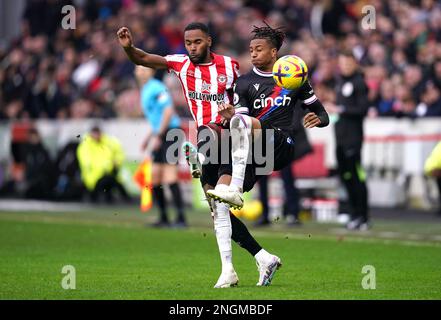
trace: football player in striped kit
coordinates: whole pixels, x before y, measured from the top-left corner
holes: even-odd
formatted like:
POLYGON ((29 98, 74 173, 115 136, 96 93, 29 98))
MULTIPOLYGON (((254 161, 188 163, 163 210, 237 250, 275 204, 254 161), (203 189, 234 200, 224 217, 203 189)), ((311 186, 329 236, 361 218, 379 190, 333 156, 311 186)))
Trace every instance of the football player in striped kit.
MULTIPOLYGON (((133 45, 133 38, 128 28, 124 27, 119 29, 117 33, 119 42, 132 62, 139 65, 156 69, 165 69, 176 74, 179 79, 191 113, 198 127, 198 149, 208 141, 199 141, 199 136, 211 136, 211 142, 215 141, 220 146, 220 135, 223 119, 218 112, 218 105, 222 103, 231 104, 233 97, 233 87, 239 75, 239 65, 232 57, 214 54, 210 49, 212 42, 208 28, 205 24, 196 22, 188 25, 184 31, 184 38, 187 55, 177 54, 162 56, 144 52, 133 45)), ((280 265, 274 266, 269 263, 275 259, 273 255, 264 250, 251 235, 244 224, 229 211, 229 205, 213 199, 209 199, 210 206, 214 223, 214 227, 222 263, 222 272, 214 288, 223 288, 237 285, 239 279, 233 267, 231 239, 247 250, 250 254, 254 256, 259 267, 259 280, 257 285, 263 286, 269 285, 275 271, 280 265)), ((192 175, 196 177, 200 176, 204 192, 216 186, 221 161, 207 162, 202 154, 197 152, 196 148, 189 143, 184 145, 192 170, 192 175)))

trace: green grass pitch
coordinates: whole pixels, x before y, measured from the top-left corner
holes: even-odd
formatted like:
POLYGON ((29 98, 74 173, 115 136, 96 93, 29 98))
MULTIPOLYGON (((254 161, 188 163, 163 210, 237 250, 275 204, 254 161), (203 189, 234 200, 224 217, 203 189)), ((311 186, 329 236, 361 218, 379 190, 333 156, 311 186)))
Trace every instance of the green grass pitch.
POLYGON ((154 221, 156 213, 142 215, 134 208, 103 208, 90 211, 41 213, 35 212, 0 212, 0 299, 226 299, 441 299, 441 242, 434 240, 441 232, 441 224, 378 222, 372 232, 366 235, 338 233, 339 226, 308 223, 301 229, 287 229, 280 225, 263 231, 252 229, 253 233, 262 245, 282 258, 283 266, 277 273, 270 287, 255 287, 259 275, 254 260, 247 252, 234 244, 233 259, 240 281, 238 287, 226 289, 212 289, 220 273, 220 260, 209 214, 200 212, 192 212, 190 216, 191 229, 186 230, 158 230, 144 227, 144 223, 154 221), (66 265, 74 265, 76 273, 76 290, 66 290, 62 288, 62 268, 66 265), (376 290, 366 290, 362 288, 362 269, 365 264, 375 266, 376 290), (387 238, 388 234, 396 234, 394 238, 387 238), (412 239, 406 238, 413 232, 412 239))

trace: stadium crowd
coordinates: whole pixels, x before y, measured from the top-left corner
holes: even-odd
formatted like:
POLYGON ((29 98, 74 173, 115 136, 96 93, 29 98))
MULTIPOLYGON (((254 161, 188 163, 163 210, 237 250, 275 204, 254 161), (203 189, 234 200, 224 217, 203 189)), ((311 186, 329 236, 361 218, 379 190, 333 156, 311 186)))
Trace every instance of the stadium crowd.
MULTIPOLYGON (((138 47, 161 55, 186 52, 182 42, 184 26, 193 20, 209 23, 213 35, 215 52, 238 58, 242 73, 250 68, 247 45, 252 25, 261 25, 263 20, 274 26, 284 26, 288 35, 280 54, 297 54, 305 60, 310 70, 309 76, 318 95, 323 102, 335 102, 335 77, 338 73, 336 59, 338 51, 350 48, 362 65, 369 91, 370 117, 382 116, 413 117, 441 116, 441 3, 431 0, 412 1, 348 0, 277 0, 273 1, 259 0, 190 0, 186 1, 168 0, 79 0, 73 1, 29 0, 24 11, 20 36, 0 50, 0 119, 71 118, 84 118, 141 117, 138 89, 133 74, 134 67, 117 44, 116 31, 120 26, 127 26, 132 30, 138 47), (66 30, 61 27, 61 7, 72 3, 76 9, 76 30, 66 30), (375 29, 363 29, 361 23, 364 16, 363 9, 368 4, 376 9, 375 29)), ((170 86, 179 114, 189 116, 179 86, 164 72, 157 74, 170 86)))

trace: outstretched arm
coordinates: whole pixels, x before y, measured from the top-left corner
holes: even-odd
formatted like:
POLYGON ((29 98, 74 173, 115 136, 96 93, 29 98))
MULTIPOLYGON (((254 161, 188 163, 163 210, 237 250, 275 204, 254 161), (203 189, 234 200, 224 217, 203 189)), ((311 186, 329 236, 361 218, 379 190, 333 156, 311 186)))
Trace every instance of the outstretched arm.
POLYGON ((320 101, 317 99, 312 103, 306 106, 311 112, 307 113, 305 117, 304 118, 304 127, 306 128, 321 127, 326 127, 329 123, 329 118, 328 114, 320 101))
POLYGON ((167 60, 163 57, 158 55, 146 53, 146 52, 140 49, 136 48, 133 44, 133 39, 129 29, 127 27, 123 27, 118 30, 117 34, 119 42, 125 51, 128 57, 134 64, 152 68, 157 69, 167 69, 167 60))

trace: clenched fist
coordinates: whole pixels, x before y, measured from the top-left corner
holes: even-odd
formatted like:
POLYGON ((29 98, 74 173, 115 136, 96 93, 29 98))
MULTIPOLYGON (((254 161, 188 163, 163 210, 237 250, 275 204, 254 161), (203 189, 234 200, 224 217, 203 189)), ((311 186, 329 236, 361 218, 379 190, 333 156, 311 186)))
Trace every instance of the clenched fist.
POLYGON ((128 28, 126 27, 121 27, 117 32, 118 39, 121 46, 125 48, 128 48, 132 46, 133 45, 133 41, 132 36, 128 28))

